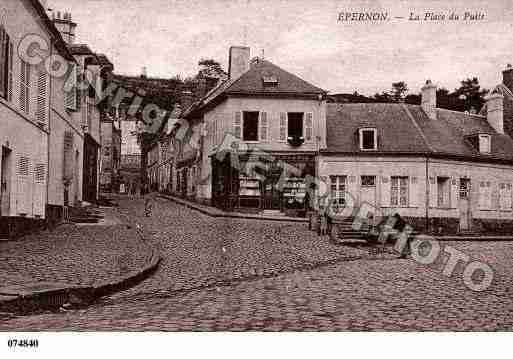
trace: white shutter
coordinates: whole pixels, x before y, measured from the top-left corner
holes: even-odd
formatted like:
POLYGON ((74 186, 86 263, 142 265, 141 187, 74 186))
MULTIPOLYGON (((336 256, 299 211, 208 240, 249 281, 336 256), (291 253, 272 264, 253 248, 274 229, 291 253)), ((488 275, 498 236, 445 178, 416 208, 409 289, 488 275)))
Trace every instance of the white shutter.
POLYGON ((451 208, 458 208, 459 206, 459 180, 456 178, 451 178, 450 189, 451 190, 450 194, 451 198, 450 197, 451 203, 451 208))
POLYGON ((260 140, 266 142, 264 141, 268 141, 268 132, 269 126, 267 112, 260 112, 260 140))
POLYGON ((13 67, 14 55, 13 57, 14 51, 14 46, 12 42, 9 42, 8 71, 8 101, 11 102, 13 101, 13 80, 14 82, 13 73, 13 67))
POLYGON ((381 189, 380 187, 381 193, 381 207, 391 207, 391 192, 390 194, 391 188, 391 178, 388 176, 381 176, 381 189))
POLYGON ((5 76, 6 74, 4 70, 6 68, 5 64, 6 64, 8 60, 8 56, 7 49, 8 51, 7 39, 7 35, 3 26, 4 25, 0 25, 0 97, 6 98, 7 95, 5 91, 7 87, 7 79, 5 76))
POLYGON ((19 95, 20 109, 27 114, 30 112, 30 65, 22 60, 21 59, 20 66, 20 91, 19 95))
POLYGON ((280 141, 285 141, 287 138, 287 113, 282 112, 281 114, 280 112, 280 130, 279 137, 280 141))
POLYGON ((70 68, 66 82, 65 89, 65 105, 66 109, 75 111, 77 108, 77 71, 76 64, 70 62, 70 68))
POLYGON ((237 111, 235 112, 234 121, 234 129, 233 127, 234 135, 235 137, 241 139, 242 137, 242 113, 241 111, 237 111))
POLYGON ((438 207, 438 200, 437 185, 436 176, 435 178, 434 176, 429 178, 429 206, 430 208, 434 208, 438 207))
POLYGON ((32 179, 30 176, 30 161, 28 157, 24 156, 18 156, 17 171, 17 179, 16 202, 16 210, 18 215, 32 216, 32 208, 31 204, 32 198, 32 179))
POLYGON ((347 176, 347 191, 353 198, 353 206, 356 206, 359 202, 359 197, 358 177, 354 175, 351 175, 347 176))
POLYGON ((408 189, 409 191, 408 195, 409 197, 409 207, 419 207, 420 198, 419 193, 419 187, 418 178, 416 177, 409 177, 408 189))
POLYGON ((47 92, 48 81, 47 74, 43 71, 39 71, 38 75, 37 88, 36 116, 37 121, 43 124, 47 124, 47 116, 48 112, 47 107, 47 96, 48 90, 47 92))
POLYGON ((311 141, 313 136, 313 113, 306 113, 305 118, 305 140, 307 141, 311 141))
POLYGON ((45 217, 46 191, 46 168, 45 164, 40 163, 35 165, 34 170, 34 176, 33 199, 33 215, 43 218, 45 217))

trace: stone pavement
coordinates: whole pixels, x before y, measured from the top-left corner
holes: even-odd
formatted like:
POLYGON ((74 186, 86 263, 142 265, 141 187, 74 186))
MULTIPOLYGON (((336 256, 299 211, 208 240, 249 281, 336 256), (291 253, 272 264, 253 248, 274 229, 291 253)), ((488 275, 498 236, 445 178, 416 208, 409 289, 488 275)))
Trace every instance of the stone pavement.
POLYGON ((105 221, 101 224, 84 226, 72 224, 64 224, 51 231, 45 231, 27 236, 16 240, 0 242, 0 287, 25 285, 29 283, 46 282, 72 285, 88 286, 122 277, 127 273, 145 265, 151 252, 149 245, 142 240, 134 228, 130 229, 120 221, 113 208, 105 208, 105 221))
POLYGON ((464 252, 474 259, 485 261, 495 270, 495 279, 490 288, 483 292, 472 292, 464 286, 461 276, 462 268, 457 267, 452 277, 445 277, 440 270, 443 260, 427 267, 410 260, 371 256, 363 250, 330 244, 328 240, 309 232, 305 224, 212 218, 171 202, 156 199, 153 217, 144 218, 142 201, 120 201, 121 210, 127 216, 144 224, 151 243, 161 245, 164 259, 155 275, 139 285, 105 299, 85 309, 23 317, 13 317, 0 322, 0 330, 508 330, 513 330, 513 242, 443 242, 464 252))

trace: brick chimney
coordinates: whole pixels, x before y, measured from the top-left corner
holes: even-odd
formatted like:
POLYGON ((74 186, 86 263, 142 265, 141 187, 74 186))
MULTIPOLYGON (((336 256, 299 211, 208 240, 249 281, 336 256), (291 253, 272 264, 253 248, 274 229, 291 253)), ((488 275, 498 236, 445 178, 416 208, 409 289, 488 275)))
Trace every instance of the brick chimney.
POLYGON ((250 64, 250 48, 241 46, 232 46, 229 50, 229 77, 231 81, 238 78, 244 73, 249 70, 250 64))
POLYGON ((492 93, 486 97, 487 119, 490 125, 494 128, 497 133, 504 134, 504 125, 503 102, 503 96, 498 93, 492 93))
POLYGON ((512 64, 508 64, 503 72, 503 84, 508 87, 512 92, 513 90, 513 66, 512 64))
POLYGON ((75 22, 73 22, 71 13, 67 12, 62 13, 62 17, 60 11, 56 11, 58 12, 53 12, 52 16, 52 20, 56 28, 58 29, 62 36, 64 41, 69 45, 74 44, 75 36, 75 32, 77 25, 75 22))
POLYGON ((432 80, 427 80, 425 85, 421 88, 421 106, 429 118, 436 121, 436 93, 437 87, 430 81, 432 80))

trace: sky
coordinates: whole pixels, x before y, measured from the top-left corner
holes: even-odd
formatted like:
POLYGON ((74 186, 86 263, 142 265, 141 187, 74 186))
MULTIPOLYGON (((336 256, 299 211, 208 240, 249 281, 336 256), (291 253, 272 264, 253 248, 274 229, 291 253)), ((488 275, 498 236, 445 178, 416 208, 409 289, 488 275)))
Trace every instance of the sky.
POLYGON ((477 76, 484 87, 490 88, 502 81, 502 71, 508 63, 513 63, 513 0, 464 0, 459 1, 417 0, 318 0, 314 1, 296 0, 283 1, 251 0, 48 0, 48 6, 55 10, 69 11, 78 25, 76 43, 86 43, 96 52, 105 53, 114 64, 116 74, 140 75, 144 66, 151 77, 189 76, 198 72, 198 61, 202 58, 213 58, 227 68, 229 46, 244 45, 251 47, 251 56, 261 56, 288 71, 332 93, 356 91, 368 95, 390 89, 392 82, 405 81, 413 94, 418 92, 426 79, 430 79, 439 86, 453 90, 465 78, 477 76), (386 12, 390 21, 338 21, 340 12, 386 12), (452 12, 462 16, 465 12, 484 14, 484 20, 468 21, 447 19, 452 12), (411 12, 424 18, 426 12, 446 15, 447 20, 408 21, 411 12))

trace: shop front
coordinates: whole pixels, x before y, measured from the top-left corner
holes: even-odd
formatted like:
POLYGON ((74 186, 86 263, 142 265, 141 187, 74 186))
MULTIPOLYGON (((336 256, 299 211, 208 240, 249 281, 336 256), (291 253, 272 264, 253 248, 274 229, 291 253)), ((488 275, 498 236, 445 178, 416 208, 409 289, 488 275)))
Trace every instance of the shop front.
POLYGON ((280 154, 250 155, 239 155, 231 153, 221 161, 212 157, 212 199, 214 206, 227 210, 233 210, 257 213, 264 211, 281 212, 291 216, 305 216, 308 205, 307 176, 315 176, 315 154, 280 154))

